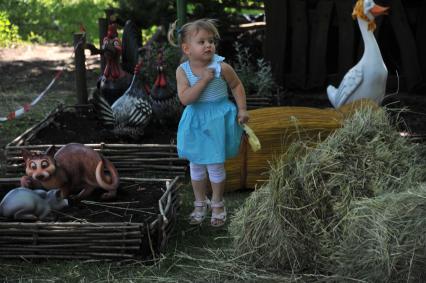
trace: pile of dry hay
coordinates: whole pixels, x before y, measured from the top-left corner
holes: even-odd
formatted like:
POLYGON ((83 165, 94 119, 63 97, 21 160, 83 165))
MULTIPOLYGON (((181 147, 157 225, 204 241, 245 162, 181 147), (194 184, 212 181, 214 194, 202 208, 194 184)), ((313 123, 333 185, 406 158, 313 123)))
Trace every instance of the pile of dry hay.
POLYGON ((377 197, 353 202, 351 211, 343 218, 341 241, 337 244, 332 257, 335 264, 330 270, 336 274, 371 282, 424 282, 426 273, 426 183, 421 186, 405 192, 397 193, 385 193, 377 197))
POLYGON ((426 218, 426 198, 419 197, 416 203, 410 204, 413 197, 407 190, 415 187, 426 178, 425 165, 419 152, 423 147, 400 136, 384 110, 373 110, 369 106, 360 109, 339 129, 325 140, 312 148, 302 141, 293 144, 286 153, 273 162, 268 181, 263 187, 255 191, 233 218, 230 227, 231 234, 235 239, 235 251, 256 266, 290 271, 296 273, 335 274, 344 278, 370 276, 363 272, 368 267, 372 273, 381 271, 380 278, 385 281, 392 278, 396 272, 403 273, 406 279, 421 275, 412 273, 419 272, 424 276, 425 270, 410 269, 411 263, 426 265, 424 251, 426 250, 425 227, 416 226, 426 218), (378 216, 368 218, 369 215, 383 215, 383 211, 378 203, 382 203, 389 198, 394 200, 386 209, 387 224, 378 216), (375 231, 376 238, 365 231, 366 227, 373 227, 382 231, 375 231), (403 221, 405 226, 391 225, 392 221, 403 221), (405 211, 407 205, 413 205, 416 209, 412 211, 405 211), (388 250, 394 243, 398 244, 397 250, 388 250), (375 253, 376 258, 366 261, 371 253, 375 253), (412 260, 407 262, 407 254, 411 250, 412 260), (376 241, 373 252, 370 247, 371 241, 376 241), (382 270, 383 264, 387 264, 388 270, 382 270), (368 209, 360 209, 367 205, 368 209))

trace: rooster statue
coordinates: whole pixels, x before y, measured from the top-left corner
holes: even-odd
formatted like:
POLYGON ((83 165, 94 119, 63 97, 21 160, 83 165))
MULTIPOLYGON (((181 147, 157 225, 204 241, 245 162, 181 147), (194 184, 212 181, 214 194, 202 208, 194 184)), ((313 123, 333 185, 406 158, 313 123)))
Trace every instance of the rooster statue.
MULTIPOLYGON (((384 98, 386 87, 386 83, 388 72, 383 60, 381 53, 373 32, 375 28, 375 17, 382 15, 387 13, 388 8, 377 4, 372 0, 358 0, 355 5, 352 16, 357 19, 364 43, 364 53, 361 59, 344 77, 338 89, 330 85, 327 89, 327 95, 332 105, 336 108, 353 101, 361 99, 370 99, 380 104, 384 98)), ((387 1, 381 0, 383 3, 387 1)))
POLYGON ((150 122, 152 115, 152 107, 147 95, 144 90, 145 89, 139 87, 138 75, 141 67, 141 62, 135 66, 133 78, 130 86, 125 93, 110 106, 108 102, 102 96, 95 93, 93 99, 93 104, 100 120, 107 126, 113 126, 113 133, 119 136, 126 136, 134 138, 142 136, 145 128, 150 122))
POLYGON ((157 75, 154 84, 151 89, 150 94, 150 100, 152 105, 154 117, 162 124, 171 123, 169 122, 177 121, 180 114, 182 110, 182 107, 177 97, 176 92, 171 86, 167 79, 164 70, 163 50, 160 50, 158 55, 157 62, 157 75))
POLYGON ((131 79, 131 75, 122 70, 120 63, 120 57, 122 52, 122 48, 120 40, 118 37, 117 28, 117 24, 113 23, 108 26, 107 36, 103 40, 101 51, 106 61, 106 65, 103 73, 98 82, 98 88, 102 96, 107 100, 110 105, 119 97, 120 97, 129 86, 131 79))

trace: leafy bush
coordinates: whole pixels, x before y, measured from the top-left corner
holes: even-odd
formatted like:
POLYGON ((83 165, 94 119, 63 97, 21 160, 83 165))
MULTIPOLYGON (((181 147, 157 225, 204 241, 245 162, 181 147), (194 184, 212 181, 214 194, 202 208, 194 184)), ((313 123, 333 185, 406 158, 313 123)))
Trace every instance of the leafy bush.
POLYGON ((145 29, 150 27, 154 25, 161 25, 167 27, 169 23, 174 21, 176 17, 175 0, 117 0, 119 8, 118 11, 120 17, 124 19, 130 19, 134 22, 139 26, 145 29))
POLYGON ((20 38, 18 32, 18 27, 10 22, 8 13, 4 11, 0 11, 0 46, 3 47, 8 46, 12 44, 20 41, 20 38))
MULTIPOLYGON (((121 18, 126 19, 130 19, 143 28, 148 28, 153 25, 161 25, 167 28, 170 23, 176 21, 176 0, 116 0, 118 3, 118 12, 121 18)), ((187 0, 188 20, 203 18, 214 18, 225 25, 219 27, 220 33, 226 30, 230 24, 235 24, 241 21, 241 12, 254 12, 257 14, 259 10, 251 10, 243 9, 251 7, 255 8, 262 7, 261 1, 245 0, 215 0, 211 1, 199 0, 187 0)))
POLYGON ((30 41, 65 42, 71 42, 73 33, 79 31, 81 23, 85 26, 91 41, 98 42, 98 18, 105 16, 104 10, 113 4, 115 0, 66 0, 62 1, 50 0, 2 0, 0 3, 0 11, 5 11, 9 16, 10 22, 19 28, 19 35, 22 39, 30 41))
POLYGON ((253 63, 252 58, 248 47, 243 48, 240 43, 236 42, 234 46, 236 53, 236 57, 235 70, 244 86, 245 90, 248 95, 255 95, 260 96, 267 97, 272 95, 274 90, 277 86, 273 79, 271 67, 263 58, 256 60, 256 64, 253 63))

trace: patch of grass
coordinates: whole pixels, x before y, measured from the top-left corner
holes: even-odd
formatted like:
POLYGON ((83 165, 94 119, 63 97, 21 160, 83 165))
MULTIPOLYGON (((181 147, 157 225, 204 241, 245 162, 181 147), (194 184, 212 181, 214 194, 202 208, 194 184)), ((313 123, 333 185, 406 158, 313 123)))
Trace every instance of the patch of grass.
MULTIPOLYGON (((47 114, 55 108, 55 105, 63 104, 67 105, 74 99, 69 95, 62 97, 60 96, 61 92, 54 93, 59 96, 47 97, 42 101, 38 104, 29 112, 25 114, 20 118, 5 122, 0 129, 0 132, 2 144, 10 142, 14 138, 18 136, 23 133, 26 129, 42 120, 47 114)), ((27 103, 29 101, 23 100, 14 100, 17 102, 27 103)))
MULTIPOLYGON (((16 119, 1 123, 0 132, 0 138, 2 142, 6 141, 7 142, 21 134, 29 127, 40 121, 42 119, 59 104, 72 105, 76 103, 76 97, 74 87, 72 84, 72 77, 74 74, 70 72, 62 75, 67 78, 60 79, 38 103, 28 112, 16 119)), ((29 103, 39 95, 48 84, 46 80, 40 80, 42 81, 31 82, 17 86, 16 89, 11 89, 6 92, 0 92, 0 98, 3 102, 0 108, 0 115, 4 116, 16 110, 23 105, 29 103)), ((5 144, 0 143, 1 146, 5 144)), ((54 74, 52 71, 52 77, 54 74)))

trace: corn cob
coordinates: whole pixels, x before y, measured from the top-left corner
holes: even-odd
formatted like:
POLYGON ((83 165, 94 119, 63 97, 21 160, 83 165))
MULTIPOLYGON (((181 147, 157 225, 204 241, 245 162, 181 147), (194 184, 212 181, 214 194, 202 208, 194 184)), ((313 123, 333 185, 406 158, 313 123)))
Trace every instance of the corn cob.
POLYGON ((245 124, 243 124, 242 127, 246 134, 247 134, 249 143, 253 152, 255 152, 261 149, 261 145, 259 140, 252 129, 248 126, 245 124))

